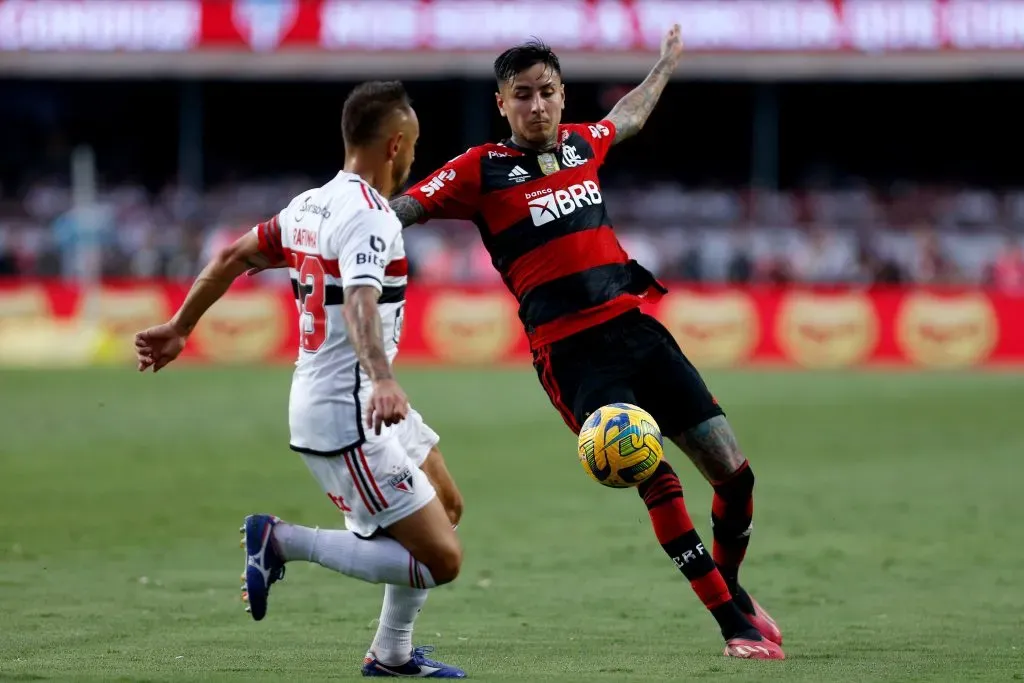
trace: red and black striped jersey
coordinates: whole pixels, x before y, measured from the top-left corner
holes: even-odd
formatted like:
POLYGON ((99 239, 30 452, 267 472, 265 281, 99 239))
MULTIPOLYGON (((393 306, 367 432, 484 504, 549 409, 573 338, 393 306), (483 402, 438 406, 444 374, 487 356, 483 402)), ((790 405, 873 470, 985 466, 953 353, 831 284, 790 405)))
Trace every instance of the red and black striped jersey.
POLYGON ((595 124, 566 124, 559 127, 557 148, 544 153, 519 147, 508 140, 474 147, 452 160, 406 194, 416 199, 427 212, 421 223, 432 218, 456 218, 475 222, 495 267, 519 303, 519 315, 534 350, 608 320, 638 306, 646 300, 655 300, 667 290, 646 270, 628 257, 614 234, 597 175, 616 134, 613 123, 605 120, 595 124))

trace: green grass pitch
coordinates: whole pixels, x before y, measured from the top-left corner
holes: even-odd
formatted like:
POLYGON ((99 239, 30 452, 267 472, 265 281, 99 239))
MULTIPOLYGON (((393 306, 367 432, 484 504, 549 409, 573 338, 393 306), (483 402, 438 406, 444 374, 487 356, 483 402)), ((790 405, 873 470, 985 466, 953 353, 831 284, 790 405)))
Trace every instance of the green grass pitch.
MULTIPOLYGON (((418 623, 417 643, 437 645, 436 657, 464 667, 476 681, 1000 681, 1024 679, 1024 376, 991 374, 712 372, 706 378, 728 412, 757 475, 755 531, 742 578, 784 628, 787 662, 725 660, 716 626, 655 540, 635 492, 602 488, 586 478, 575 456, 575 445, 530 370, 406 370, 399 373, 409 395, 442 437, 441 445, 466 499, 464 571, 456 583, 433 592, 418 623)), ((265 511, 308 525, 339 526, 335 510, 287 444, 288 368, 171 368, 153 377, 126 370, 0 371, 0 680, 354 680, 375 627, 383 587, 363 584, 316 566, 295 564, 273 592, 268 617, 257 625, 243 611, 238 582, 244 560, 236 531, 245 513, 265 511)), ((674 448, 669 448, 698 528, 709 544, 710 488, 674 448)))

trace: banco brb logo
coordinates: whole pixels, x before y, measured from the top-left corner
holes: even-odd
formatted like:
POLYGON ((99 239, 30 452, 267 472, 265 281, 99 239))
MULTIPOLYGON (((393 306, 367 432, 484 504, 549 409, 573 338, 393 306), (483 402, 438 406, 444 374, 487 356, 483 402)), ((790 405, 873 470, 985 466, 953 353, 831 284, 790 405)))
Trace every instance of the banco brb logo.
POLYGON ((564 189, 552 190, 548 188, 525 194, 534 225, 540 226, 567 215, 571 214, 584 205, 589 206, 597 205, 602 203, 602 196, 598 185, 593 181, 588 180, 581 184, 575 184, 564 189))

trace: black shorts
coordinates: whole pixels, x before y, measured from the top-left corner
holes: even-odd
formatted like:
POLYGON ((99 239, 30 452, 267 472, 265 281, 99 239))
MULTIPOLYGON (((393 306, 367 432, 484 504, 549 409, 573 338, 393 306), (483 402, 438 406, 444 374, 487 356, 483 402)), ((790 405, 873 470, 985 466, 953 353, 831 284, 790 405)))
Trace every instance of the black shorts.
POLYGON ((636 309, 601 324, 534 351, 534 364, 543 387, 568 426, 577 434, 588 415, 601 406, 617 402, 631 403, 649 411, 666 437, 674 437, 708 419, 725 413, 706 386, 698 371, 686 357, 673 337, 656 319, 636 309))

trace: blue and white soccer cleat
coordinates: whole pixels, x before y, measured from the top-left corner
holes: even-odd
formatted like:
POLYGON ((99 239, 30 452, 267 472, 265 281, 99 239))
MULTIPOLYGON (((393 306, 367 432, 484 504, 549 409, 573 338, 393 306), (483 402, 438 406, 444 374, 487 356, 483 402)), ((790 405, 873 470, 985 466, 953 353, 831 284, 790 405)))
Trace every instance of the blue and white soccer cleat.
POLYGON ((364 677, 409 677, 432 678, 466 678, 466 673, 461 669, 432 660, 425 656, 433 651, 433 646, 422 646, 414 649, 412 658, 404 664, 396 666, 386 665, 379 662, 371 652, 367 652, 361 672, 364 677))
POLYGON ((241 545, 246 551, 246 562, 245 571, 242 577, 242 601, 248 603, 246 609, 257 622, 266 615, 270 585, 284 578, 285 570, 285 563, 275 550, 271 541, 272 529, 280 520, 273 516, 264 514, 248 515, 239 531, 243 534, 241 545))

